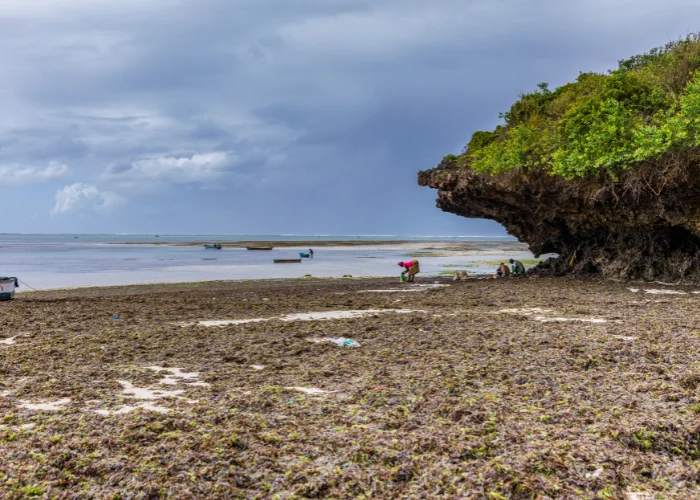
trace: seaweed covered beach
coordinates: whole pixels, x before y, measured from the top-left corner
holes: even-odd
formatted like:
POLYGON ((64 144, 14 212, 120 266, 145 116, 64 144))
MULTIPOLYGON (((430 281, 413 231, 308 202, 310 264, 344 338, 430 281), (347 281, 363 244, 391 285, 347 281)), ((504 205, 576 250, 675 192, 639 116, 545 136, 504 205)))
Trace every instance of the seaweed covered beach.
POLYGON ((418 280, 414 286, 387 279, 302 280, 122 287, 27 293, 0 305, 3 322, 0 350, 0 498, 285 498, 485 498, 489 499, 572 498, 628 499, 691 498, 700 495, 700 354, 699 289, 665 284, 624 284, 582 279, 529 279, 446 281, 418 280), (357 347, 337 345, 337 338, 355 340, 357 347))

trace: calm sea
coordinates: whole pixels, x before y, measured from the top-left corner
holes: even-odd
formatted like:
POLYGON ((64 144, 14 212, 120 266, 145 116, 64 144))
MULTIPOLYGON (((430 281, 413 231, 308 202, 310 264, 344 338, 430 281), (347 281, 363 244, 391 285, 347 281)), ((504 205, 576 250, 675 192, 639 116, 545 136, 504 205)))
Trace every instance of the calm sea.
MULTIPOLYGON (((532 258, 529 252, 512 250, 516 240, 510 237, 446 236, 338 235, 158 235, 28 235, 0 235, 0 275, 17 277, 29 286, 38 289, 86 286, 218 280, 292 278, 307 276, 398 276, 400 271, 396 262, 418 256, 424 276, 435 274, 480 260, 498 260, 512 255, 518 258, 532 258), (385 242, 404 241, 405 245, 380 244, 368 246, 316 247, 314 259, 304 259, 301 264, 273 264, 273 259, 298 257, 299 251, 306 251, 307 247, 277 248, 270 252, 253 252, 242 249, 205 250, 202 246, 169 246, 162 243, 265 241, 315 241, 372 241, 385 242), (440 256, 415 254, 422 251, 434 252, 436 243, 469 243, 473 251, 439 250, 440 256), (126 243, 145 243, 134 246, 126 243)), ((466 270, 489 272, 493 266, 471 265, 466 270)))

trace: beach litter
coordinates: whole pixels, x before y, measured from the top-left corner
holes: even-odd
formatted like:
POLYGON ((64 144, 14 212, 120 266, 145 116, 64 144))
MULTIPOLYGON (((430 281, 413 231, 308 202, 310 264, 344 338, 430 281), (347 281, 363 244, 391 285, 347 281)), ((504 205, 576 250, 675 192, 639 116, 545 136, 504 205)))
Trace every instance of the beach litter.
POLYGON ((309 338, 305 340, 314 343, 321 343, 328 342, 333 343, 341 347, 360 347, 359 343, 352 339, 346 338, 341 338, 343 337, 337 338, 332 337, 328 338, 309 338))
POLYGON ((334 343, 341 347, 360 347, 359 343, 352 339, 339 337, 340 338, 328 338, 324 340, 334 343))
POLYGON ((1 340, 0 339, 0 344, 5 345, 11 345, 16 344, 16 338, 18 337, 12 337, 1 340))

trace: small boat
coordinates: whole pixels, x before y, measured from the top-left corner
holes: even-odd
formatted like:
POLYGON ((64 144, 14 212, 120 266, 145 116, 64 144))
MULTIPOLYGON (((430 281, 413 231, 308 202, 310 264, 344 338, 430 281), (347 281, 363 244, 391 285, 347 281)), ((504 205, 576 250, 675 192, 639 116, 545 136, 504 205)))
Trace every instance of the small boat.
POLYGON ((276 263, 301 263, 302 259, 300 258, 298 259, 274 259, 273 262, 276 263))
POLYGON ((221 250, 222 248, 223 247, 219 244, 210 245, 204 244, 204 248, 207 249, 214 249, 221 250))
POLYGON ((15 289, 19 287, 18 279, 14 277, 0 277, 0 300, 10 300, 14 297, 15 289))
POLYGON ((273 247, 246 247, 247 250, 252 251, 269 251, 273 250, 273 247))
POLYGON ((300 257, 303 258, 310 258, 310 254, 306 253, 299 253, 300 257))

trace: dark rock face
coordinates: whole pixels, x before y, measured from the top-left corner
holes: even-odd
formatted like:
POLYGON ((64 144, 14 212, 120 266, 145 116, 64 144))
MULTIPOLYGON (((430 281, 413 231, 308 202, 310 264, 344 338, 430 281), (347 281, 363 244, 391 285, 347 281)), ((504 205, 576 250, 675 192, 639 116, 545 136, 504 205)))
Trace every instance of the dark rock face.
POLYGON ((675 157, 636 167, 615 180, 606 176, 571 180, 537 171, 512 171, 493 176, 477 174, 456 160, 443 162, 437 168, 419 173, 418 183, 438 190, 437 208, 465 217, 492 219, 504 225, 508 232, 529 245, 532 252, 537 256, 548 253, 561 255, 535 268, 534 273, 561 275, 600 275, 609 279, 700 279, 700 163, 688 153, 683 158, 675 157))

